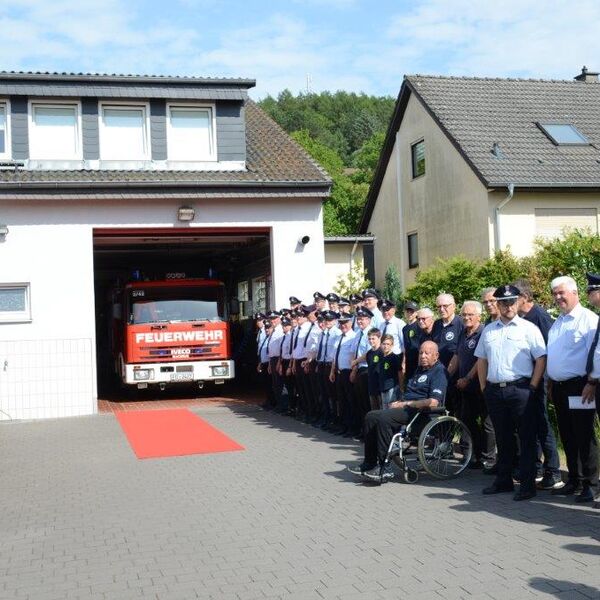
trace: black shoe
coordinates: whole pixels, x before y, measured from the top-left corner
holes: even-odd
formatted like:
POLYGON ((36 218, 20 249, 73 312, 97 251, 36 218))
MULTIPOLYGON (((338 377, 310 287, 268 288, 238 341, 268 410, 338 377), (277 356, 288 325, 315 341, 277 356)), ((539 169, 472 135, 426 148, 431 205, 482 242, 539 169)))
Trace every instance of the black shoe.
POLYGON ((495 475, 498 473, 498 469, 497 464, 494 464, 490 466, 484 466, 483 470, 483 474, 488 475, 495 475))
POLYGON ((584 486, 580 494, 576 495, 575 502, 578 503, 583 503, 592 502, 594 499, 594 495, 590 487, 591 486, 584 486))
POLYGON ((382 466, 377 466, 370 470, 363 472, 363 479, 375 483, 382 484, 393 479, 395 475, 390 464, 382 466))
POLYGON ((572 495, 576 493, 578 489, 578 484, 572 481, 568 481, 564 486, 560 488, 554 489, 551 492, 552 495, 567 496, 572 495))
POLYGON ((376 467, 372 465, 368 465, 364 463, 348 466, 347 470, 353 474, 358 476, 362 476, 366 472, 376 467))
POLYGON ((471 460, 468 465, 468 468, 471 469, 481 469, 483 468, 483 464, 480 460, 476 459, 475 460, 471 460))
POLYGON ((535 490, 532 490, 528 491, 519 491, 514 495, 513 500, 516 501, 521 501, 528 500, 536 496, 536 492, 535 490))
POLYGON ((495 483, 490 486, 483 489, 481 494, 487 495, 491 495, 500 493, 504 493, 513 492, 514 488, 512 484, 499 485, 495 483))

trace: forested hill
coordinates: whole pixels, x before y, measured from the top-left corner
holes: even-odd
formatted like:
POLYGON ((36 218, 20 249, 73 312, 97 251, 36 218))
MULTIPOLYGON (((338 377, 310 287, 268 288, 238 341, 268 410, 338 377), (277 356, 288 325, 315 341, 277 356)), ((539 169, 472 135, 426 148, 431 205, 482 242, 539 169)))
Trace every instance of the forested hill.
POLYGON ((326 236, 356 233, 368 190, 379 155, 386 130, 394 108, 394 99, 390 97, 378 97, 339 91, 335 93, 326 92, 294 95, 287 89, 274 98, 269 95, 258 104, 273 118, 323 166, 333 179, 332 197, 326 201, 324 209, 324 227, 326 236))

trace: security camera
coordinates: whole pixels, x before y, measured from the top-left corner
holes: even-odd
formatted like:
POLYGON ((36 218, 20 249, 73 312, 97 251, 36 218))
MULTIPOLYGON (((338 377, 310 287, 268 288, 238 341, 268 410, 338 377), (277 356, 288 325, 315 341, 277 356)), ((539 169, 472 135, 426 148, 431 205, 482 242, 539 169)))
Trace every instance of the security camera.
POLYGON ((311 238, 307 235, 303 236, 299 239, 299 243, 302 245, 305 245, 309 243, 310 239, 311 238))

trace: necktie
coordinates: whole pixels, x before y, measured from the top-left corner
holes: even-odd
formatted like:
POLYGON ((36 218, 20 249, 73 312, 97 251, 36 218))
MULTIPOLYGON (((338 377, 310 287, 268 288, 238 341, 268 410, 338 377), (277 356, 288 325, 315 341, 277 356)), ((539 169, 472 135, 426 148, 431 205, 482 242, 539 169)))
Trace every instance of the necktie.
POLYGON ((314 322, 312 323, 311 323, 310 327, 304 340, 304 348, 306 348, 307 342, 309 338, 309 336, 314 326, 314 322))
POLYGON ((290 334, 284 334, 284 337, 283 335, 282 340, 280 346, 280 357, 283 357, 283 347, 286 337, 290 334))
POLYGON ((330 331, 328 329, 325 336, 325 343, 324 347, 323 358, 324 362, 327 362, 328 344, 330 331))
POLYGON ((363 336, 363 330, 360 331, 360 337, 359 335, 358 342, 356 348, 354 357, 355 359, 358 357, 360 344, 363 336))
POLYGON ((335 364, 337 368, 339 356, 341 350, 342 342, 343 338, 345 337, 345 333, 342 333, 342 336, 340 337, 340 341, 339 341, 335 356, 335 364))
MULTIPOLYGON (((290 355, 291 356, 293 349, 294 347, 295 349, 294 336, 294 331, 292 331, 291 334, 288 350, 288 352, 290 355)), ((297 332, 296 334, 296 341, 297 339, 297 332)))
POLYGON ((386 331, 389 324, 390 323, 386 321, 382 332, 382 336, 386 334, 386 331))
MULTIPOLYGON (((299 334, 301 329, 301 327, 298 327, 296 331, 296 335, 295 339, 293 343, 293 350, 295 350, 297 346, 299 338, 299 334)), ((290 349, 291 352, 292 348, 292 346, 290 349)))
POLYGON ((323 331, 322 330, 321 337, 319 344, 317 358, 317 362, 320 362, 321 358, 323 342, 325 336, 325 332, 323 331))
POLYGON ((272 334, 268 335, 270 336, 265 336, 265 337, 260 347, 259 352, 259 357, 261 356, 262 350, 266 343, 267 343, 267 358, 268 356, 268 341, 269 341, 272 334))
POLYGON ((595 350, 598 344, 600 331, 600 321, 599 321, 591 347, 587 358, 586 369, 586 375, 590 375, 593 369, 593 361, 595 350))

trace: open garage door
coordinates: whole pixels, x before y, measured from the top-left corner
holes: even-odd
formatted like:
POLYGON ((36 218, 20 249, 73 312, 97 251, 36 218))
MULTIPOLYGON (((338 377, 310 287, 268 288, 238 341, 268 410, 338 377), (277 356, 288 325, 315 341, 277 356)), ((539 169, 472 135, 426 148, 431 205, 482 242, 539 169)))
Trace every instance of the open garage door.
POLYGON ((236 379, 242 379, 253 370, 254 354, 252 344, 254 337, 249 317, 253 312, 267 307, 271 275, 270 228, 128 228, 94 229, 94 279, 95 283, 98 398, 118 396, 113 343, 113 310, 111 300, 114 289, 133 281, 158 280, 168 278, 199 278, 217 280, 224 282, 226 302, 226 314, 230 324, 232 356, 236 366, 236 379))

